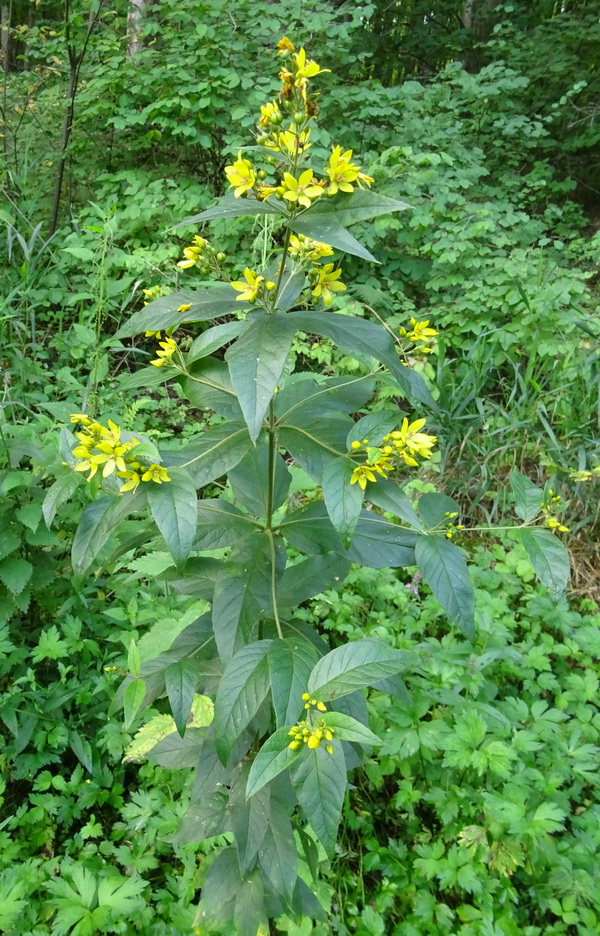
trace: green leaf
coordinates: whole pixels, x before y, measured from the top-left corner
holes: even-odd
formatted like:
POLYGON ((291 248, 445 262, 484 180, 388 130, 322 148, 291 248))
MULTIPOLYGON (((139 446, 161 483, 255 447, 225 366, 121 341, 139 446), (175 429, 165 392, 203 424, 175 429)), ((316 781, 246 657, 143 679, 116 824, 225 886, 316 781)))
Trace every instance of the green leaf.
POLYGON ((176 730, 158 742, 147 754, 147 759, 151 762, 170 769, 183 769, 196 766, 206 734, 206 730, 188 728, 184 738, 176 730))
POLYGON ((259 871, 255 870, 241 886, 235 899, 234 918, 235 929, 238 936, 256 936, 265 917, 264 902, 264 890, 262 878, 259 871))
POLYGON ((286 316, 274 314, 261 314, 247 322, 246 329, 226 353, 225 357, 229 367, 232 385, 237 395, 252 441, 255 442, 262 428, 263 422, 276 387, 280 381, 291 346, 296 327, 286 316))
POLYGON ((437 600, 468 639, 473 641, 475 637, 474 620, 474 593, 466 562, 461 551, 444 536, 439 536, 419 534, 415 548, 415 556, 418 567, 437 600))
POLYGON ((199 500, 198 505, 198 521, 194 549, 200 551, 217 549, 233 545, 256 531, 256 526, 248 516, 240 511, 237 507, 220 498, 199 500))
MULTIPOLYGON (((265 438, 246 453, 243 459, 229 472, 228 477, 236 500, 257 517, 266 517, 267 512, 269 473, 269 445, 265 438)), ((274 464, 274 479, 271 509, 276 510, 284 501, 291 483, 291 476, 282 457, 276 452, 274 464)))
MULTIPOLYGON (((214 790, 205 794, 202 799, 192 801, 182 818, 180 826, 176 833, 167 840, 173 845, 193 844, 223 833, 229 830, 227 813, 228 797, 225 793, 218 790, 214 790)), ((196 752, 196 761, 199 756, 196 752)))
POLYGON ((408 496, 404 493, 399 485, 393 481, 389 480, 378 479, 377 483, 369 486, 368 497, 369 501, 375 505, 408 523, 411 528, 422 532, 423 527, 408 496))
POLYGON ((0 561, 0 580, 13 595, 19 595, 24 589, 29 582, 33 574, 34 569, 32 564, 27 559, 16 557, 10 557, 0 561))
POLYGON ((339 416, 337 423, 331 418, 324 419, 319 427, 311 427, 307 429, 285 428, 281 430, 278 437, 281 445, 286 449, 313 480, 320 484, 326 467, 332 462, 339 459, 341 450, 332 451, 333 444, 340 443, 340 438, 346 435, 348 419, 344 416, 339 416), (315 433, 318 432, 329 440, 323 442, 315 433))
POLYGON ((280 525, 279 530, 290 544, 300 552, 312 554, 324 554, 343 549, 342 541, 329 519, 325 505, 322 501, 315 501, 305 508, 296 511, 287 515, 280 525))
POLYGON ((268 537, 263 533, 259 533, 244 541, 244 552, 239 563, 226 565, 215 586, 212 609, 215 638, 221 659, 225 662, 229 661, 234 652, 249 639, 254 624, 265 614, 272 615, 271 575, 272 571, 270 545, 268 537))
POLYGON ((236 773, 230 796, 230 815, 231 827, 235 837, 239 863, 241 871, 244 875, 253 867, 260 848, 264 840, 271 813, 271 800, 269 788, 264 788, 253 796, 247 798, 245 794, 248 771, 245 764, 240 771, 236 773))
POLYGON ((281 209, 267 201, 260 200, 253 198, 237 198, 232 194, 228 194, 216 200, 215 205, 179 223, 169 230, 174 230, 183 226, 216 219, 233 218, 252 215, 282 215, 281 209))
POLYGON ((113 495, 102 497, 88 505, 82 515, 73 541, 71 554, 73 570, 76 576, 82 576, 89 568, 104 546, 108 538, 119 522, 131 513, 142 510, 146 505, 146 491, 139 491, 117 496, 113 495))
POLYGON ((346 558, 335 553, 313 556, 287 568, 283 574, 278 590, 278 603, 281 608, 293 608, 336 583, 344 580, 350 568, 350 563, 346 558))
POLYGON ((333 215, 341 225, 346 226, 382 215, 412 208, 406 202, 386 197, 376 192, 364 189, 356 189, 351 193, 338 193, 334 198, 326 200, 322 199, 314 203, 308 211, 302 215, 303 218, 308 217, 312 218, 333 215))
POLYGON ((351 450, 352 443, 356 441, 361 442, 365 437, 372 446, 379 446, 382 442, 383 437, 397 428, 399 420, 397 410, 392 411, 384 410, 367 414, 354 423, 348 434, 346 441, 347 450, 351 450))
MULTIPOLYGON (((278 422, 302 427, 316 419, 337 413, 353 413, 362 407, 373 395, 375 384, 370 376, 357 376, 333 377, 317 380, 312 378, 308 379, 306 374, 301 372, 288 378, 283 388, 274 398, 274 409, 278 422)), ((348 423, 350 430, 353 424, 348 423)))
POLYGON ((374 323, 355 317, 337 313, 297 311, 288 314, 289 319, 293 321, 296 328, 330 338, 340 348, 353 353, 375 359, 386 366, 398 383, 407 397, 417 400, 434 410, 438 408, 420 374, 400 362, 394 342, 387 331, 374 323))
POLYGON ((246 797, 253 796, 267 784, 291 765, 300 755, 301 751, 290 750, 289 745, 291 740, 288 727, 284 727, 277 730, 263 745, 252 763, 246 789, 246 797))
POLYGON ((207 357, 198 360, 189 367, 191 377, 186 377, 181 380, 181 386, 184 394, 194 407, 200 409, 212 409, 226 420, 236 422, 243 423, 243 415, 236 394, 232 387, 229 370, 225 362, 211 357, 207 357))
POLYGON ((293 786, 305 816, 329 855, 333 854, 347 783, 346 763, 341 743, 334 740, 331 744, 334 753, 329 754, 324 747, 320 746, 314 750, 306 750, 303 757, 293 766, 290 772, 293 786))
POLYGON ((309 676, 318 658, 314 645, 304 640, 287 638, 283 640, 277 639, 272 640, 267 656, 272 699, 278 728, 295 724, 303 709, 302 694, 306 692, 309 676))
POLYGON ((451 521, 444 515, 460 512, 459 505, 451 498, 444 494, 431 492, 421 495, 418 502, 418 511, 426 529, 433 529, 437 527, 444 527, 451 521))
POLYGON ((336 738, 342 740, 359 743, 363 745, 382 745, 381 739, 360 722, 354 718, 339 712, 327 712, 322 717, 327 727, 333 730, 336 738))
POLYGON ((387 522, 371 511, 362 510, 351 543, 344 554, 349 561, 371 568, 404 567, 416 564, 414 550, 417 537, 416 532, 387 522))
POLYGON ((129 374, 120 375, 118 379, 118 386, 120 391, 128 391, 141 388, 148 389, 157 386, 178 375, 171 368, 159 367, 151 365, 129 374))
POLYGON ((147 488, 148 501, 153 518, 163 537, 170 553, 176 563, 180 563, 187 559, 192 549, 196 532, 198 499, 195 484, 184 470, 174 470, 170 473, 171 481, 160 484, 150 483, 147 488))
POLYGON ((226 667, 219 684, 215 705, 215 745, 221 761, 225 764, 238 737, 254 717, 268 693, 270 687, 267 657, 270 641, 261 640, 244 647, 234 655, 226 667))
POLYGON ((291 823, 286 811, 279 801, 273 798, 271 802, 271 814, 264 838, 258 853, 261 868, 275 891, 287 899, 291 899, 298 874, 298 863, 296 843, 291 823))
POLYGON ((159 742, 173 733, 176 729, 175 722, 170 715, 162 714, 154 717, 137 731, 126 750, 123 759, 123 763, 136 762, 143 760, 146 756, 159 742))
POLYGON ((50 529, 52 525, 56 512, 61 505, 68 501, 80 483, 80 480, 77 474, 71 472, 58 479, 50 488, 46 494, 42 506, 42 512, 46 526, 50 529))
POLYGON ((242 885, 236 850, 231 846, 218 852, 216 857, 209 869, 203 886, 199 908, 202 920, 209 923, 208 929, 219 929, 231 916, 224 913, 226 906, 237 897, 242 885))
POLYGON ((128 730, 138 712, 146 694, 146 685, 144 679, 134 679, 128 685, 125 690, 123 703, 124 713, 124 722, 125 730, 128 730))
POLYGON ((364 494, 358 483, 351 484, 352 474, 357 464, 349 458, 343 457, 334 460, 325 466, 322 479, 323 498, 332 524, 343 540, 349 541, 353 533, 361 511, 364 494))
POLYGON ((568 551, 560 539, 549 530, 537 528, 521 529, 519 532, 521 540, 538 579, 544 586, 548 588, 552 596, 556 600, 562 595, 568 583, 570 575, 570 567, 568 551))
POLYGON ((139 650, 134 639, 131 639, 128 655, 128 670, 130 674, 137 678, 140 674, 141 662, 139 650))
POLYGON ((236 339, 245 327, 245 323, 240 321, 234 321, 210 327, 199 336, 194 341, 186 355, 186 361, 188 365, 201 358, 210 355, 232 341, 236 339))
MULTIPOLYGON (((292 260, 288 257, 277 295, 276 308, 282 310, 288 310, 295 304, 306 283, 306 269, 301 265, 292 260)), ((265 272, 265 278, 273 280, 277 282, 280 263, 278 258, 269 270, 265 272)))
POLYGON ((244 310, 249 308, 248 303, 236 300, 237 294, 230 285, 218 285, 198 290, 181 290, 155 300, 133 314, 116 333, 115 338, 120 339, 133 336, 146 331, 161 331, 184 322, 194 322, 213 319, 244 310), (190 305, 185 311, 178 311, 182 305, 190 305))
POLYGON ((317 663, 312 672, 307 687, 309 693, 317 700, 327 702, 331 700, 369 686, 382 679, 400 672, 406 667, 407 655, 378 640, 370 639, 362 639, 334 649, 327 654, 317 663))
POLYGON ((189 446, 164 458, 166 466, 185 467, 193 479, 197 489, 224 475, 240 461, 251 445, 246 426, 234 423, 225 423, 207 431, 202 435, 201 439, 189 446))
POLYGON ((509 480, 515 497, 515 511, 522 520, 527 523, 534 519, 540 513, 542 503, 544 500, 544 491, 531 482, 531 480, 515 468, 511 473, 509 480))
POLYGON ((341 251, 375 263, 379 262, 348 230, 341 225, 335 215, 323 213, 313 216, 306 212, 297 218, 287 222, 287 226, 296 233, 327 244, 341 251))
POLYGON ((178 733, 183 737, 185 733, 188 718, 190 714, 198 679, 198 668, 195 662, 185 658, 168 666, 165 671, 165 686, 171 709, 178 733))

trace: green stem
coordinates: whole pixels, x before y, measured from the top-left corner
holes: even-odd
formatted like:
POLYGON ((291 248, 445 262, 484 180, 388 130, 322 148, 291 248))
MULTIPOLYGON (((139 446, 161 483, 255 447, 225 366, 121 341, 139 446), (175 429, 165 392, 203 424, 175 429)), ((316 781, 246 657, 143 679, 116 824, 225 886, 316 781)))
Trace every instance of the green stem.
POLYGON ((266 511, 266 524, 265 531, 269 539, 271 560, 271 595, 274 618, 279 639, 284 639, 278 614, 276 590, 276 555, 273 528, 273 505, 277 448, 277 433, 275 425, 275 420, 273 400, 270 400, 267 429, 268 435, 268 465, 266 511))

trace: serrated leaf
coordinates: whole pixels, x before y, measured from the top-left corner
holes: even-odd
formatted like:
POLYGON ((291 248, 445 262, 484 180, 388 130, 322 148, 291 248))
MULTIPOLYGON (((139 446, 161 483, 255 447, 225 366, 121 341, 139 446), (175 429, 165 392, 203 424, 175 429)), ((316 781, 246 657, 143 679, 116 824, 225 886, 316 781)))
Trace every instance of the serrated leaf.
POLYGON ((33 566, 28 560, 17 557, 9 557, 0 561, 0 580, 11 593, 15 596, 21 594, 30 580, 33 574, 33 566))
POLYGON ((333 854, 347 783, 346 763, 341 743, 334 740, 331 744, 333 753, 329 754, 324 747, 320 746, 314 750, 306 750, 303 757, 293 767, 290 773, 293 786, 305 816, 329 855, 333 854))
POLYGON ((407 655, 378 640, 370 639, 362 639, 334 649, 324 656, 315 666, 309 679, 307 690, 317 701, 327 702, 331 700, 369 686, 378 681, 402 671, 407 663, 407 655))
POLYGON ((307 641, 287 638, 283 640, 275 638, 271 643, 267 656, 273 706, 278 728, 296 723, 303 709, 302 695, 306 690, 309 676, 318 658, 316 647, 307 641))
POLYGON ((261 314, 247 322, 246 329, 226 353, 225 358, 228 364, 233 388, 237 394, 252 442, 256 440, 262 428, 263 422, 276 387, 280 381, 291 346, 296 327, 286 316, 271 314, 261 314))
POLYGON ((155 300, 132 315, 127 322, 122 325, 115 335, 116 340, 133 336, 144 331, 160 331, 183 322, 194 322, 208 320, 245 310, 250 306, 245 302, 237 302, 237 292, 229 285, 215 285, 214 287, 197 290, 181 290, 155 300), (190 307, 184 311, 178 311, 182 305, 190 307))
POLYGON ((475 637, 474 620, 474 593, 468 570, 467 564, 461 551, 444 536, 425 535, 419 534, 415 548, 415 556, 418 567, 434 595, 452 619, 469 640, 473 641, 475 637))
POLYGON ((272 799, 270 820, 258 853, 261 869, 276 892, 287 899, 291 899, 294 889, 298 872, 298 862, 295 838, 291 823, 286 811, 279 801, 272 799))
POLYGON ((167 547, 175 562, 180 563, 187 559, 192 549, 196 532, 197 512, 198 501, 195 484, 185 471, 175 470, 170 473, 171 480, 160 484, 152 483, 147 486, 148 503, 154 520, 160 531, 167 547))
POLYGON ((266 657, 270 643, 270 640, 261 640, 242 648, 231 660, 227 666, 219 683, 215 705, 215 745, 222 763, 226 763, 236 740, 256 714, 270 689, 268 665, 266 657))
POLYGON ((171 709, 178 733, 183 737, 184 736, 194 697, 198 679, 198 666, 193 660, 185 659, 168 665, 165 671, 165 686, 171 709))
POLYGON ((146 693, 146 682, 142 679, 133 679, 127 686, 125 690, 123 702, 125 731, 128 729, 138 713, 146 693))
POLYGON ((275 732, 263 745, 252 763, 246 789, 246 796, 253 796, 268 783, 281 773, 297 760, 301 752, 289 749, 290 738, 288 727, 283 727, 275 732))
POLYGON ((344 541, 349 542, 359 517, 362 506, 364 494, 358 483, 351 484, 351 480, 356 464, 349 458, 344 457, 333 460, 326 465, 323 472, 322 481, 323 497, 331 523, 344 541))
POLYGON ((544 493, 543 489, 538 487, 527 477, 515 468, 511 473, 509 478, 511 487, 515 497, 515 512, 526 523, 531 522, 541 511, 542 502, 544 501, 544 493))
POLYGON ((570 565, 568 551, 560 539, 549 530, 538 528, 519 530, 521 540, 538 579, 544 586, 548 588, 552 596, 556 600, 562 595, 568 583, 570 575, 570 565))

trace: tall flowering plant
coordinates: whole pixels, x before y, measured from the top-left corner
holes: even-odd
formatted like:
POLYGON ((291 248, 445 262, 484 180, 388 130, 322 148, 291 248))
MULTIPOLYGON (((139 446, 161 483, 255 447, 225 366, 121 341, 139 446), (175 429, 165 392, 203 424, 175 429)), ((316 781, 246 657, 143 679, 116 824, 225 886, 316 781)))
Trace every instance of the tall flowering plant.
MULTIPOLYGON (((158 450, 144 437, 76 413, 77 434, 63 433, 64 459, 103 494, 85 510, 73 545, 73 567, 82 576, 96 559, 109 534, 127 515, 148 510, 174 560, 163 576, 175 587, 210 602, 210 610, 180 633, 166 652, 144 662, 132 643, 126 677, 118 695, 127 728, 142 721, 146 707, 166 695, 173 715, 145 720, 127 758, 147 757, 173 769, 197 765, 190 805, 174 841, 183 844, 226 834, 229 844, 218 851, 206 875, 198 912, 199 930, 233 927, 244 936, 265 932, 269 917, 323 918, 324 911, 299 868, 307 866, 316 876, 319 854, 333 855, 348 777, 381 743, 368 726, 365 691, 371 687, 402 695, 401 672, 417 663, 411 655, 372 638, 330 648, 324 638, 296 614, 295 608, 345 577, 352 562, 374 567, 416 567, 467 639, 474 641, 474 598, 463 551, 451 540, 458 528, 456 504, 444 495, 424 494, 416 509, 401 485, 433 452, 437 437, 424 430, 436 406, 421 376, 410 368, 411 352, 428 353, 437 334, 427 321, 413 321, 397 335, 378 323, 329 310, 344 289, 343 254, 375 260, 347 228, 354 223, 409 206, 375 193, 351 150, 335 144, 325 164, 312 159, 311 133, 320 109, 312 81, 327 72, 284 37, 279 44, 281 88, 278 97, 262 106, 251 157, 243 149, 225 170, 230 193, 186 223, 200 225, 216 219, 261 214, 279 223, 280 238, 266 267, 235 266, 203 236, 195 234, 178 266, 204 278, 200 285, 165 296, 147 290, 148 303, 119 330, 121 339, 143 333, 156 349, 149 367, 133 378, 135 387, 175 379, 193 408, 211 411, 218 418, 183 448, 158 450), (297 331, 327 338, 364 365, 359 376, 333 378, 294 369, 290 351, 297 331), (320 488, 320 496, 300 503, 289 496, 293 466, 300 466, 320 488), (394 384, 395 396, 407 403, 368 410, 381 379, 394 384), (185 351, 177 332, 183 324, 203 323, 193 343, 185 351)), ((562 548, 552 531, 531 529, 529 513, 524 519, 533 561, 543 547, 562 548)), ((524 510, 536 496, 520 477, 517 481, 524 510)), ((551 586, 565 587, 556 562, 551 586)))

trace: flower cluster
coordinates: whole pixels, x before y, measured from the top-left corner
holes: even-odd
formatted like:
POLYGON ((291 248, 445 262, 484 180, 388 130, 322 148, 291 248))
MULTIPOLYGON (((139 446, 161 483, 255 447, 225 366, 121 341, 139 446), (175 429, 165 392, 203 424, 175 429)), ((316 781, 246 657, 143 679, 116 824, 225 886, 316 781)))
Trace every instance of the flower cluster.
POLYGON ((401 340, 399 344, 399 353, 405 357, 410 354, 424 355, 432 352, 433 348, 433 344, 432 340, 438 335, 437 331, 429 327, 429 319, 419 323, 413 316, 410 320, 411 330, 401 328, 399 332, 401 340))
POLYGON ((191 245, 185 248, 183 252, 185 259, 178 262, 177 266, 183 269, 190 268, 198 264, 201 272, 206 274, 213 270, 216 272, 221 272, 221 263, 226 259, 226 255, 221 252, 217 253, 208 240, 195 234, 191 245))
MULTIPOLYGON (((150 362, 153 365, 159 367, 172 362, 171 359, 177 348, 176 342, 170 336, 165 336, 163 340, 159 340, 159 345, 160 349, 156 353, 158 357, 150 362)), ((190 304, 179 306, 178 311, 184 312, 190 308, 190 304)), ((154 335, 160 339, 162 333, 158 332, 154 335)), ((147 336, 154 334, 150 332, 145 335, 147 336)))
POLYGON ((141 482, 149 482, 162 483, 170 480, 166 469, 158 464, 142 465, 131 452, 142 443, 134 437, 126 441, 121 438, 122 430, 110 420, 106 427, 83 414, 73 414, 70 418, 71 422, 80 424, 83 428, 75 434, 80 443, 73 449, 73 454, 79 461, 74 470, 80 472, 89 471, 88 483, 102 466, 102 477, 106 478, 113 474, 125 481, 120 487, 120 493, 136 489, 141 482))
POLYGON ((464 525, 455 522, 458 512, 445 512, 444 516, 446 520, 446 539, 452 539, 455 533, 456 532, 464 529, 464 525))
POLYGON ((350 484, 358 483, 360 489, 365 490, 368 481, 375 482, 378 475, 386 479, 391 471, 397 467, 397 462, 401 460, 404 464, 413 467, 418 467, 417 455, 424 459, 429 459, 437 437, 428 435, 419 431, 424 427, 426 420, 422 419, 409 423, 408 419, 404 418, 401 428, 383 437, 380 446, 371 446, 368 439, 351 442, 352 453, 364 455, 366 460, 356 467, 352 473, 350 484))
POLYGON ((561 509, 561 495, 554 495, 553 489, 548 489, 546 497, 540 506, 544 514, 545 522, 547 527, 552 530, 556 530, 559 532, 568 532, 569 528, 561 523, 556 516, 556 512, 561 509))
POLYGON ((156 285, 156 286, 145 288, 143 290, 143 294, 145 298, 144 306, 148 305, 148 303, 164 296, 165 294, 162 285, 156 285))
POLYGON ((246 301, 253 304, 260 298, 264 298, 275 289, 275 282, 266 280, 264 276, 260 275, 248 268, 244 269, 244 281, 233 281, 230 285, 241 294, 236 297, 236 301, 246 301))
MULTIPOLYGON (((305 743, 310 750, 315 750, 320 746, 322 741, 328 742, 333 739, 334 729, 328 728, 323 718, 318 718, 315 724, 310 724, 306 721, 299 722, 296 726, 292 727, 288 734, 292 739, 288 746, 292 750, 296 751, 305 743)), ((305 703, 305 709, 309 710, 314 707, 319 711, 326 712, 326 706, 321 702, 311 699, 310 694, 306 693, 301 697, 305 703)), ((325 748, 330 755, 334 752, 331 744, 326 743, 325 748)))

